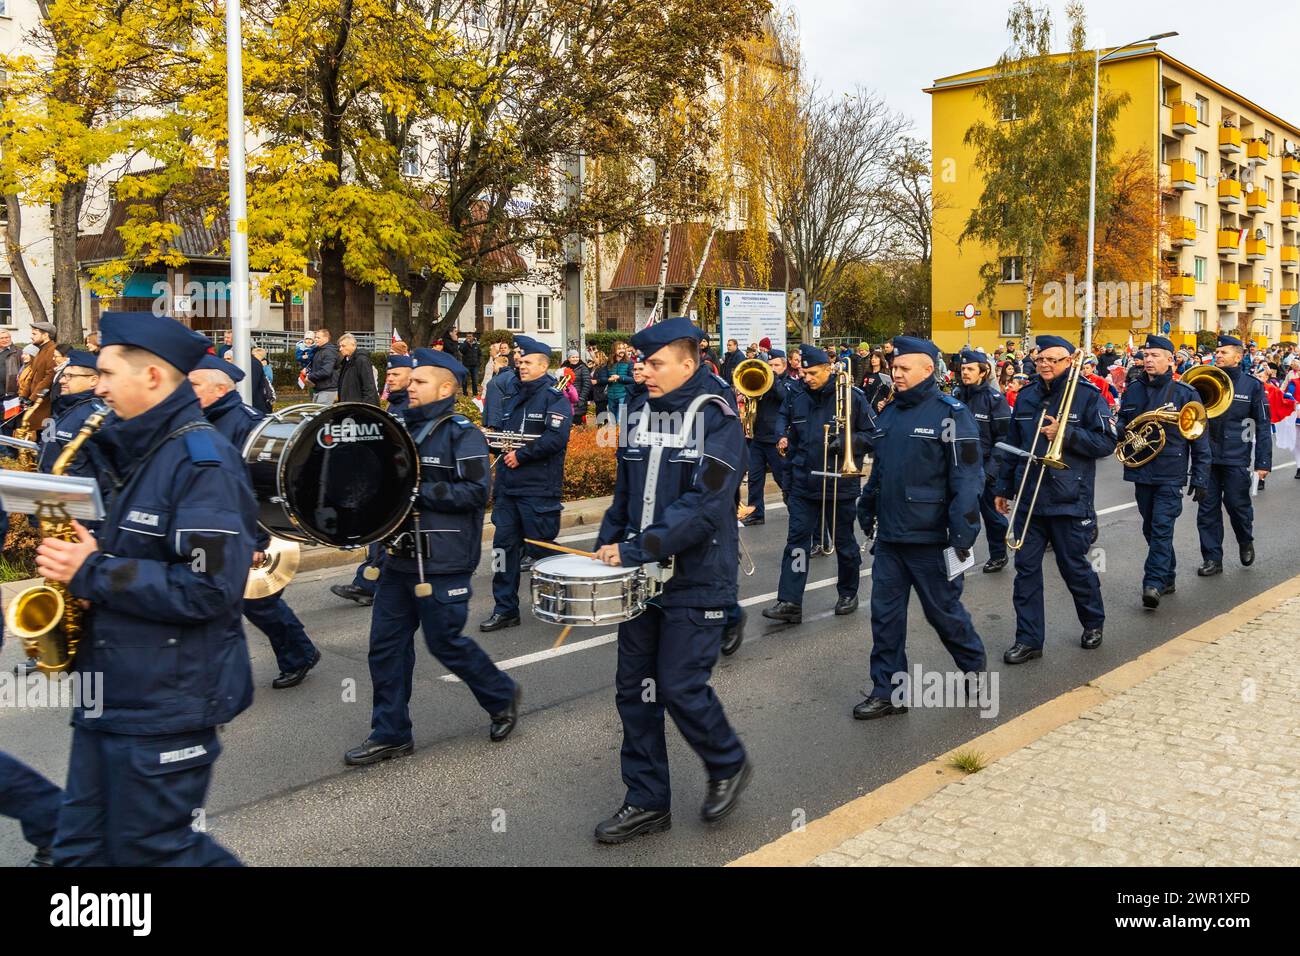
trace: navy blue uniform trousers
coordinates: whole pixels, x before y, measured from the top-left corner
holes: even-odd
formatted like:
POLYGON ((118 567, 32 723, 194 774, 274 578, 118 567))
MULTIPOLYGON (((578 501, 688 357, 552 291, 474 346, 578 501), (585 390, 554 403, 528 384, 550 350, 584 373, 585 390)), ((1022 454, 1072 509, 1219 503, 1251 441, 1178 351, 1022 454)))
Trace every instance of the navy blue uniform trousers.
POLYGON ((131 735, 97 732, 74 726, 69 773, 52 854, 55 866, 239 866, 238 860, 203 831, 201 809, 204 804, 214 764, 222 749, 215 728, 168 735, 131 735))
POLYGON ((872 571, 871 607, 872 645, 870 664, 873 697, 889 700, 895 686, 893 679, 896 674, 906 675, 908 668, 906 653, 907 613, 911 590, 916 589, 924 615, 963 673, 982 671, 986 663, 984 645, 961 601, 964 582, 962 575, 948 582, 942 544, 896 544, 876 542, 872 571))
MULTIPOLYGON (((463 630, 468 611, 469 589, 457 603, 445 603, 437 597, 439 576, 428 576, 436 595, 418 599, 413 591, 420 578, 416 572, 401 572, 387 566, 378 584, 372 614, 369 649, 369 666, 372 683, 371 740, 391 744, 404 743, 413 739, 409 708, 415 659, 414 631, 422 628, 426 644, 435 658, 468 686, 478 702, 490 714, 501 713, 511 703, 516 685, 463 630)), ((456 582, 468 582, 468 576, 457 576, 456 582)))
POLYGON ((1058 570, 1071 593, 1079 621, 1084 628, 1101 628, 1104 624, 1104 608, 1098 575, 1090 561, 1091 537, 1096 518, 1059 515, 1033 515, 1023 533, 1023 546, 1016 552, 1013 596, 1017 625, 1015 643, 1041 649, 1044 645, 1046 624, 1044 601, 1043 562, 1047 545, 1050 540, 1058 570))
POLYGON ((997 511, 995 501, 994 482, 987 479, 979 499, 979 505, 988 544, 990 559, 1005 559, 1008 555, 1005 541, 1008 528, 1008 518, 997 511))
POLYGON ((745 759, 744 750, 709 682, 713 666, 718 658, 725 610, 650 606, 639 617, 619 625, 616 682, 616 701, 624 732, 621 754, 622 778, 627 788, 626 803, 645 809, 669 810, 671 795, 664 715, 667 710, 681 733, 705 765, 710 780, 726 779, 737 774, 745 759))
POLYGON ((62 794, 58 787, 32 768, 0 750, 0 815, 18 819, 25 839, 37 848, 49 848, 54 838, 62 794))
POLYGON ((1167 484, 1162 485, 1136 483, 1135 488, 1136 502, 1143 521, 1142 530, 1149 549, 1145 564, 1142 587, 1161 589, 1174 583, 1176 572, 1176 557, 1173 544, 1174 527, 1183 507, 1182 489, 1179 485, 1167 484))
POLYGON ((1209 470, 1209 480, 1205 496, 1199 505, 1197 519, 1202 557, 1207 561, 1223 562, 1223 509, 1227 510, 1232 529, 1239 545, 1253 544, 1253 507, 1250 497, 1253 470, 1247 465, 1212 464, 1209 470))
POLYGON ((257 599, 245 599, 243 605, 244 616, 267 636, 281 673, 295 671, 307 666, 316 655, 316 647, 307 635, 301 622, 283 599, 281 593, 257 599))
POLYGON ((547 556, 553 552, 524 543, 524 538, 551 541, 559 534, 561 507, 559 500, 536 500, 510 495, 499 495, 493 503, 492 522, 495 528, 493 540, 493 573, 492 587, 496 613, 507 617, 519 614, 519 597, 520 563, 525 550, 535 558, 547 556))
POLYGON ((779 453, 775 443, 750 440, 748 444, 749 449, 747 482, 748 486, 748 505, 755 508, 753 515, 759 518, 765 518, 765 507, 764 496, 767 471, 771 472, 774 480, 784 496, 788 491, 787 462, 779 453))
MULTIPOLYGON (((789 521, 786 547, 783 555, 777 600, 801 605, 807 581, 810 555, 814 539, 820 534, 823 518, 821 500, 791 496, 787 502, 789 521)), ((859 588, 862 559, 860 547, 854 536, 854 524, 857 514, 855 497, 827 500, 825 511, 826 536, 830 538, 831 524, 835 525, 834 543, 837 560, 837 597, 849 597, 856 595, 859 588)))

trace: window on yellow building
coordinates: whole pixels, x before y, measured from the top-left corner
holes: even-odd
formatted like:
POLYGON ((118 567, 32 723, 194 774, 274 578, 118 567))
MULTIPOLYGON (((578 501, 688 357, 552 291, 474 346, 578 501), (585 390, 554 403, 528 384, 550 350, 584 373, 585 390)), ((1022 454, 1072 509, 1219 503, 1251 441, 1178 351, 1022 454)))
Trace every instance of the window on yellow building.
POLYGON ((1000 335, 1004 337, 1021 335, 1023 331, 1023 310, 999 310, 1000 324, 1000 335))
POLYGON ((1207 177, 1207 166, 1208 156, 1207 151, 1198 148, 1195 151, 1195 163, 1196 175, 1201 178, 1207 177))
POLYGON ((1003 257, 1001 261, 1002 265, 1002 281, 1009 283, 1019 282, 1023 281, 1022 268, 1022 257, 1003 257))
POLYGON ((1209 125, 1209 108, 1208 99, 1199 95, 1195 98, 1198 122, 1203 125, 1209 125))
POLYGON ((1195 214, 1196 228, 1200 231, 1204 231, 1208 229, 1208 205, 1201 203, 1195 203, 1195 214))
POLYGON ((1206 331, 1207 318, 1207 314, 1206 310, 1194 310, 1195 328, 1196 332, 1206 331))
POLYGON ((1195 282, 1198 284, 1205 284, 1205 278, 1207 259, 1204 257, 1194 257, 1194 270, 1195 282))

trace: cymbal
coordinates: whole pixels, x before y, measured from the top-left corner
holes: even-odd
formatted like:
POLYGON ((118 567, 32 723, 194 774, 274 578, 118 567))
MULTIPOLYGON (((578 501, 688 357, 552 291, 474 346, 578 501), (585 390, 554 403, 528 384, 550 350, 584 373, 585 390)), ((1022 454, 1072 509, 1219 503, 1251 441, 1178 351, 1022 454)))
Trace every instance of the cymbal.
POLYGON ((269 596, 279 592, 290 583, 296 572, 300 561, 300 547, 298 543, 272 536, 270 545, 265 553, 265 558, 262 563, 251 568, 248 576, 244 593, 244 599, 255 599, 269 596))

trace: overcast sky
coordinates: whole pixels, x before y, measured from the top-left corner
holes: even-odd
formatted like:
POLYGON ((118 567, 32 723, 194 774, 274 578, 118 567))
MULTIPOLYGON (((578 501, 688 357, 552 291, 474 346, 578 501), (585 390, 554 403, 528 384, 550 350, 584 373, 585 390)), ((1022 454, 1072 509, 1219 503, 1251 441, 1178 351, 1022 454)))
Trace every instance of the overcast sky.
MULTIPOLYGON (((873 88, 914 122, 917 136, 930 140, 929 96, 920 91, 938 78, 994 63, 1007 45, 1005 23, 1009 0, 788 0, 800 21, 805 58, 811 70, 830 90, 843 91, 861 85, 873 88)), ((1119 45, 1156 33, 1178 30, 1180 35, 1159 42, 1171 55, 1296 126, 1300 124, 1300 4, 1293 0, 1268 0, 1256 5, 1213 0, 1181 0, 1175 3, 1146 0, 1086 0, 1093 43, 1119 45)), ((1065 0, 1051 0, 1059 35, 1063 37, 1065 0)))

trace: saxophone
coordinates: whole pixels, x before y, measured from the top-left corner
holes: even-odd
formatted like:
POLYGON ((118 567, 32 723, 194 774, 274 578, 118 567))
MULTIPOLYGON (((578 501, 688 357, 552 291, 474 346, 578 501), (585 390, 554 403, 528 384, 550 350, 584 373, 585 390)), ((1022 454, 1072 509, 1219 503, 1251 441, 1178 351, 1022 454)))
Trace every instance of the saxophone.
MULTIPOLYGON (((68 671, 74 662, 81 636, 83 609, 60 582, 48 581, 22 590, 10 603, 4 616, 10 633, 22 640, 27 656, 34 659, 38 670, 47 674, 68 671)), ((34 516, 39 523, 41 537, 73 542, 78 539, 71 519, 62 505, 49 505, 41 503, 34 516)), ((50 470, 52 474, 63 475, 85 442, 103 423, 109 412, 102 411, 90 414, 78 433, 63 450, 50 470)))
MULTIPOLYGON (((38 436, 36 430, 31 421, 41 402, 39 396, 29 408, 25 411, 13 433, 13 437, 25 441, 36 441, 38 436)), ((35 452, 25 448, 19 451, 18 459, 24 470, 34 468, 36 459, 35 452)))

